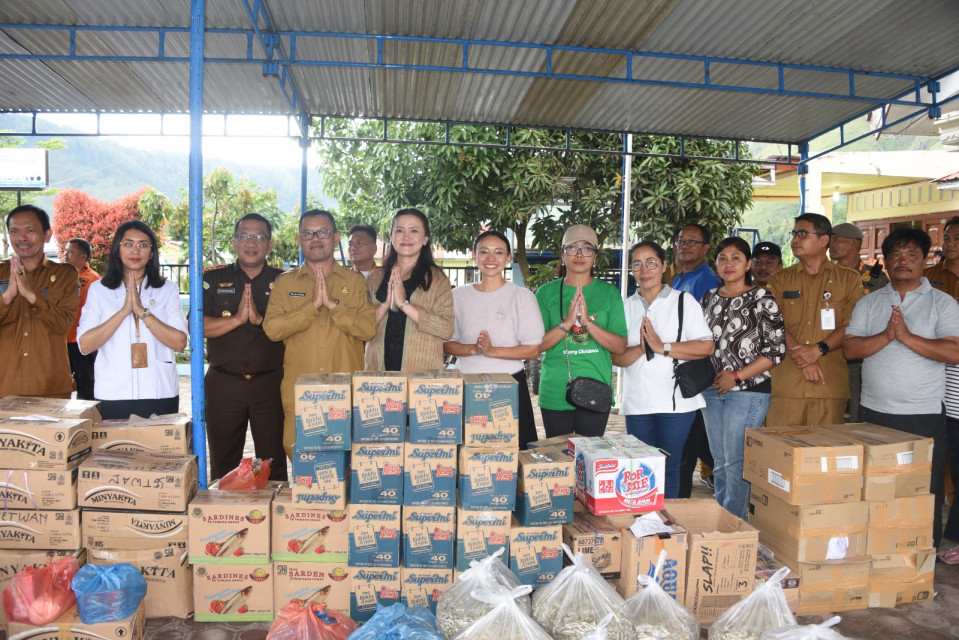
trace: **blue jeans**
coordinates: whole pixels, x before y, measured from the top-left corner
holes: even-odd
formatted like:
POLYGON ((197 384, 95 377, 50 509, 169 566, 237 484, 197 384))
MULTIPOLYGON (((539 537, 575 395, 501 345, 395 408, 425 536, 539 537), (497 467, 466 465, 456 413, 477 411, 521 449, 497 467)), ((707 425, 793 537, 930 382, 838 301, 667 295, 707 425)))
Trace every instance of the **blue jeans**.
POLYGON ((761 427, 769 406, 770 394, 744 391, 731 391, 719 396, 711 387, 701 394, 708 404, 702 411, 711 452, 714 459, 713 473, 716 499, 721 506, 740 518, 746 518, 751 485, 743 479, 743 460, 746 429, 761 427))
POLYGON ((683 413, 670 413, 631 415, 626 415, 626 427, 627 433, 636 437, 646 443, 665 451, 667 455, 665 465, 664 494, 667 499, 679 497, 680 484, 680 466, 683 449, 697 411, 683 413))

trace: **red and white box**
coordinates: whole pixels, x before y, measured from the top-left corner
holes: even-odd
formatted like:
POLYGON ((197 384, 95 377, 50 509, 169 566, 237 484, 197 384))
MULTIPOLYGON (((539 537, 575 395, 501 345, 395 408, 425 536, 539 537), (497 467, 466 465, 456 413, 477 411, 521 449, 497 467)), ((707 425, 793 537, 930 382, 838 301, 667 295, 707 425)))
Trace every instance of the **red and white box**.
POLYGON ((574 438, 569 439, 569 455, 574 459, 576 477, 575 494, 577 499, 596 515, 628 513, 640 513, 661 510, 664 506, 665 455, 659 450, 629 435, 606 436, 608 437, 574 438))

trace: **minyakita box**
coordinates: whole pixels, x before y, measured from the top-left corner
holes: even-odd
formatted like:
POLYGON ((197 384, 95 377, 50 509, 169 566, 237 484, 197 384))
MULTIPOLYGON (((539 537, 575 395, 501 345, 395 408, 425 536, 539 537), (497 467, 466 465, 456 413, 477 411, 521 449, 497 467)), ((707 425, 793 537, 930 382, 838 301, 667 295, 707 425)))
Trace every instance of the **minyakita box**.
POLYGON ((434 370, 430 371, 409 373, 409 442, 421 444, 427 443, 456 445, 462 443, 463 421, 463 377, 458 371, 434 370))
POLYGON ((468 569, 471 560, 481 560, 502 548, 506 552, 501 560, 507 565, 511 515, 510 511, 473 510, 457 507, 455 570, 462 571, 468 569))
POLYGON ((188 455, 192 453, 192 424, 189 418, 180 414, 158 416, 151 418, 141 418, 134 416, 126 420, 112 420, 95 423, 91 429, 92 446, 94 450, 120 450, 167 455, 188 455))
POLYGON ((569 454, 575 461, 576 476, 575 495, 589 510, 598 515, 626 513, 638 513, 660 510, 664 505, 665 456, 661 451, 649 446, 632 436, 606 437, 574 438, 569 441, 569 454))
POLYGON ((86 419, 28 419, 0 418, 0 469, 31 469, 68 470, 76 467, 91 450, 90 430, 92 422, 86 419))
POLYGON ((453 583, 453 569, 417 569, 404 567, 401 571, 402 582, 401 593, 401 602, 408 607, 420 606, 427 607, 435 614, 438 601, 443 592, 453 583))
POLYGON ((464 446, 479 447, 519 448, 518 417, 518 383, 511 375, 503 373, 491 374, 464 374, 464 427, 463 442, 464 446))
POLYGON ((353 377, 353 442, 405 442, 407 429, 407 378, 405 374, 396 372, 354 372, 353 377))
POLYGON ((348 511, 350 524, 349 543, 349 565, 353 567, 399 567, 401 554, 401 507, 397 505, 375 505, 351 504, 348 511))
POLYGON ((165 456, 127 451, 111 451, 107 452, 94 452, 81 463, 78 484, 78 504, 82 507, 152 511, 183 512, 197 489, 197 465, 195 456, 165 456))
POLYGON ((199 564, 193 566, 194 578, 194 619, 200 622, 258 621, 268 621, 274 618, 273 581, 273 568, 272 564, 260 565, 219 565, 199 564))
POLYGON ((274 561, 273 566, 274 592, 274 603, 277 611, 290 602, 296 602, 304 606, 312 602, 324 602, 329 607, 342 611, 348 611, 350 604, 350 577, 351 571, 346 563, 282 562, 274 561))
POLYGON ((400 567, 392 568, 382 568, 356 567, 350 566, 351 576, 350 617, 357 622, 364 622, 369 620, 376 611, 377 604, 387 607, 399 602, 401 590, 401 571, 400 567))
POLYGON ((400 443, 356 443, 352 446, 350 480, 350 499, 351 503, 401 505, 403 501, 403 483, 404 445, 400 443))
POLYGON ((78 549, 83 546, 80 536, 80 509, 71 509, 64 511, 38 511, 34 509, 5 509, 0 512, 0 547, 7 549, 78 549))
POLYGON ((81 528, 83 545, 92 549, 153 549, 168 546, 186 550, 188 545, 189 517, 186 512, 180 513, 86 510, 83 514, 81 528))
POLYGON ((5 396, 0 399, 0 418, 12 418, 24 416, 44 416, 59 419, 74 419, 89 420, 93 423, 101 422, 101 415, 98 409, 99 401, 93 401, 73 399, 63 399, 23 396, 5 396))
POLYGON ((189 505, 189 556, 191 564, 266 564, 270 563, 271 503, 274 494, 272 490, 230 491, 225 490, 201 490, 189 505))
POLYGON ((332 509, 345 509, 347 501, 347 485, 349 474, 349 462, 350 452, 344 451, 307 452, 294 449, 292 464, 292 494, 294 502, 332 509))
POLYGON ((433 506, 408 506, 403 508, 403 566, 410 568, 435 569, 452 569, 454 565, 455 527, 455 507, 433 506))
POLYGON ((348 543, 349 525, 346 510, 331 510, 293 502, 291 489, 287 488, 280 491, 273 501, 272 536, 272 557, 274 561, 299 562, 346 563, 348 558, 348 543))
POLYGON ((570 456, 547 449, 522 451, 518 455, 518 475, 516 516, 521 526, 542 526, 550 524, 563 524, 572 522, 573 512, 574 463, 570 456))
POLYGON ((515 508, 517 484, 517 463, 518 449, 499 449, 477 448, 462 446, 459 452, 459 504, 466 509, 490 509, 511 511, 515 508))
POLYGON ((559 524, 543 526, 522 526, 514 517, 511 525, 509 547, 509 567, 517 577, 521 583, 531 585, 536 589, 548 585, 563 568, 563 553, 562 546, 563 541, 562 528, 559 524))
POLYGON ((69 470, 15 469, 0 469, 0 503, 6 508, 37 509, 71 509, 77 506, 77 485, 78 469, 69 470))
POLYGON ((188 562, 186 550, 173 547, 164 547, 153 549, 129 550, 110 549, 89 549, 88 554, 90 564, 101 565, 128 563, 138 568, 147 584, 147 591, 144 600, 147 618, 172 616, 186 619, 193 611, 193 574, 188 562))
POLYGON ((409 506, 456 506, 457 459, 456 446, 443 444, 425 444, 405 443, 404 448, 404 471, 403 504, 409 506))
POLYGON ((352 418, 351 375, 344 373, 333 373, 331 374, 303 374, 298 377, 294 386, 295 409, 295 447, 303 451, 348 450, 351 446, 352 418))

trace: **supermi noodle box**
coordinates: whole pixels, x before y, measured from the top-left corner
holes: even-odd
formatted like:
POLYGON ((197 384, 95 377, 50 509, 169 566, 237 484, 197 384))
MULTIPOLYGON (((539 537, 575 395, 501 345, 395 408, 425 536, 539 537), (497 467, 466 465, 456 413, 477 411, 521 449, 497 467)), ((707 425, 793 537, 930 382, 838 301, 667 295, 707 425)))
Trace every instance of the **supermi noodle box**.
POLYGON ((405 374, 396 372, 354 372, 353 377, 353 442, 390 442, 403 443, 406 438, 407 412, 407 378, 405 374))
MULTIPOLYGON (((457 537, 454 569, 461 571, 468 569, 471 560, 480 560, 492 554, 501 548, 508 552, 511 515, 510 511, 468 510, 457 506, 457 537)), ((501 559, 505 565, 508 555, 501 559)))
POLYGON ((339 373, 331 374, 304 374, 299 376, 294 384, 295 412, 295 442, 298 449, 304 451, 349 450, 351 443, 352 421, 351 374, 339 373))
POLYGON ((409 568, 436 569, 452 569, 454 565, 455 527, 455 507, 431 506, 403 507, 403 566, 409 568))
POLYGON ((292 463, 292 494, 293 502, 331 509, 345 509, 347 500, 347 484, 349 476, 349 451, 305 452, 295 448, 292 463))
POLYGON ((201 490, 189 505, 189 557, 191 564, 265 564, 270 562, 271 503, 273 496, 273 490, 228 491, 222 490, 201 490))
POLYGON ((617 438, 574 438, 569 441, 570 456, 575 460, 576 485, 575 492, 576 498, 595 514, 639 513, 663 509, 664 502, 665 455, 659 450, 649 446, 632 436, 624 436, 617 438))
POLYGON ((401 506, 350 504, 349 509, 350 530, 349 537, 349 566, 354 567, 400 567, 401 543, 401 506))
POLYGON ((518 383, 509 374, 501 373, 492 374, 464 374, 464 427, 463 442, 464 446, 508 448, 518 449, 519 444, 518 421, 518 383))
POLYGON ((409 375, 409 442, 421 444, 461 444, 463 428, 463 377, 458 371, 433 370, 422 372, 414 372, 409 375))
POLYGON ((403 504, 409 506, 455 506, 456 497, 457 464, 456 445, 404 443, 404 471, 403 504))
POLYGON ((256 621, 271 621, 274 616, 273 569, 272 565, 218 565, 198 564, 193 566, 194 576, 194 619, 200 622, 256 621))
POLYGON ((551 582, 563 567, 563 556, 562 545, 563 541, 562 526, 558 524, 545 526, 521 526, 514 516, 511 526, 509 548, 509 567, 517 577, 521 583, 531 585, 535 588, 542 587, 551 582))
POLYGON ((460 448, 459 465, 459 504, 468 509, 490 509, 510 511, 515 507, 517 484, 517 461, 518 449, 500 449, 474 448, 465 446, 460 448))
POLYGON ((565 524, 573 521, 573 510, 574 462, 568 455, 544 448, 519 452, 516 516, 521 526, 542 526, 550 524, 565 524))
POLYGON ((377 604, 387 607, 399 602, 401 589, 401 571, 400 567, 390 568, 373 568, 363 567, 357 568, 351 567, 352 574, 350 578, 351 585, 350 606, 350 617, 357 622, 364 622, 369 620, 376 611, 377 604))
POLYGON ((453 577, 452 569, 441 570, 437 569, 421 569, 403 568, 401 572, 402 579, 401 602, 408 607, 420 606, 427 607, 435 614, 438 601, 442 593, 451 585, 453 577))
POLYGON ((353 443, 351 455, 350 490, 350 499, 351 503, 400 505, 403 501, 403 483, 404 445, 400 443, 353 443))

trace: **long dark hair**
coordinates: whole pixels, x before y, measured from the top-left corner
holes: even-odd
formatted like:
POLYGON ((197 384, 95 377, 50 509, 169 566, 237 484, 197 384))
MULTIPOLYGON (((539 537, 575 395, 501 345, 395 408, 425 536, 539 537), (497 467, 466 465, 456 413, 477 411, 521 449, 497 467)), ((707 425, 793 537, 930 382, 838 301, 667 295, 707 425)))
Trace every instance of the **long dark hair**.
POLYGON ((132 219, 121 224, 115 232, 111 246, 108 254, 106 272, 102 280, 102 284, 109 289, 116 290, 123 282, 123 265, 119 255, 121 242, 126 232, 131 229, 139 231, 147 235, 151 245, 151 256, 145 267, 145 275, 148 286, 155 289, 160 288, 167 280, 160 274, 158 246, 156 236, 151 228, 139 219, 132 219))
MULTIPOLYGON (((735 249, 744 254, 747 262, 752 259, 752 253, 749 244, 742 238, 735 236, 731 236, 724 239, 717 245, 716 252, 716 256, 726 248, 731 246, 735 249)), ((751 270, 747 269, 745 275, 745 284, 750 285, 752 282, 751 270)))
MULTIPOLYGON (((405 215, 414 215, 423 223, 425 235, 431 239, 429 220, 423 212, 414 208, 407 208, 397 211, 391 222, 389 248, 381 268, 384 270, 384 276, 377 291, 376 298, 381 301, 385 301, 387 288, 391 272, 397 261, 397 255, 392 245, 392 234, 398 217, 405 215)), ((433 256, 430 241, 422 246, 416 263, 411 273, 410 278, 413 290, 421 286, 424 291, 428 291, 432 283, 432 268, 436 266, 433 256)))

